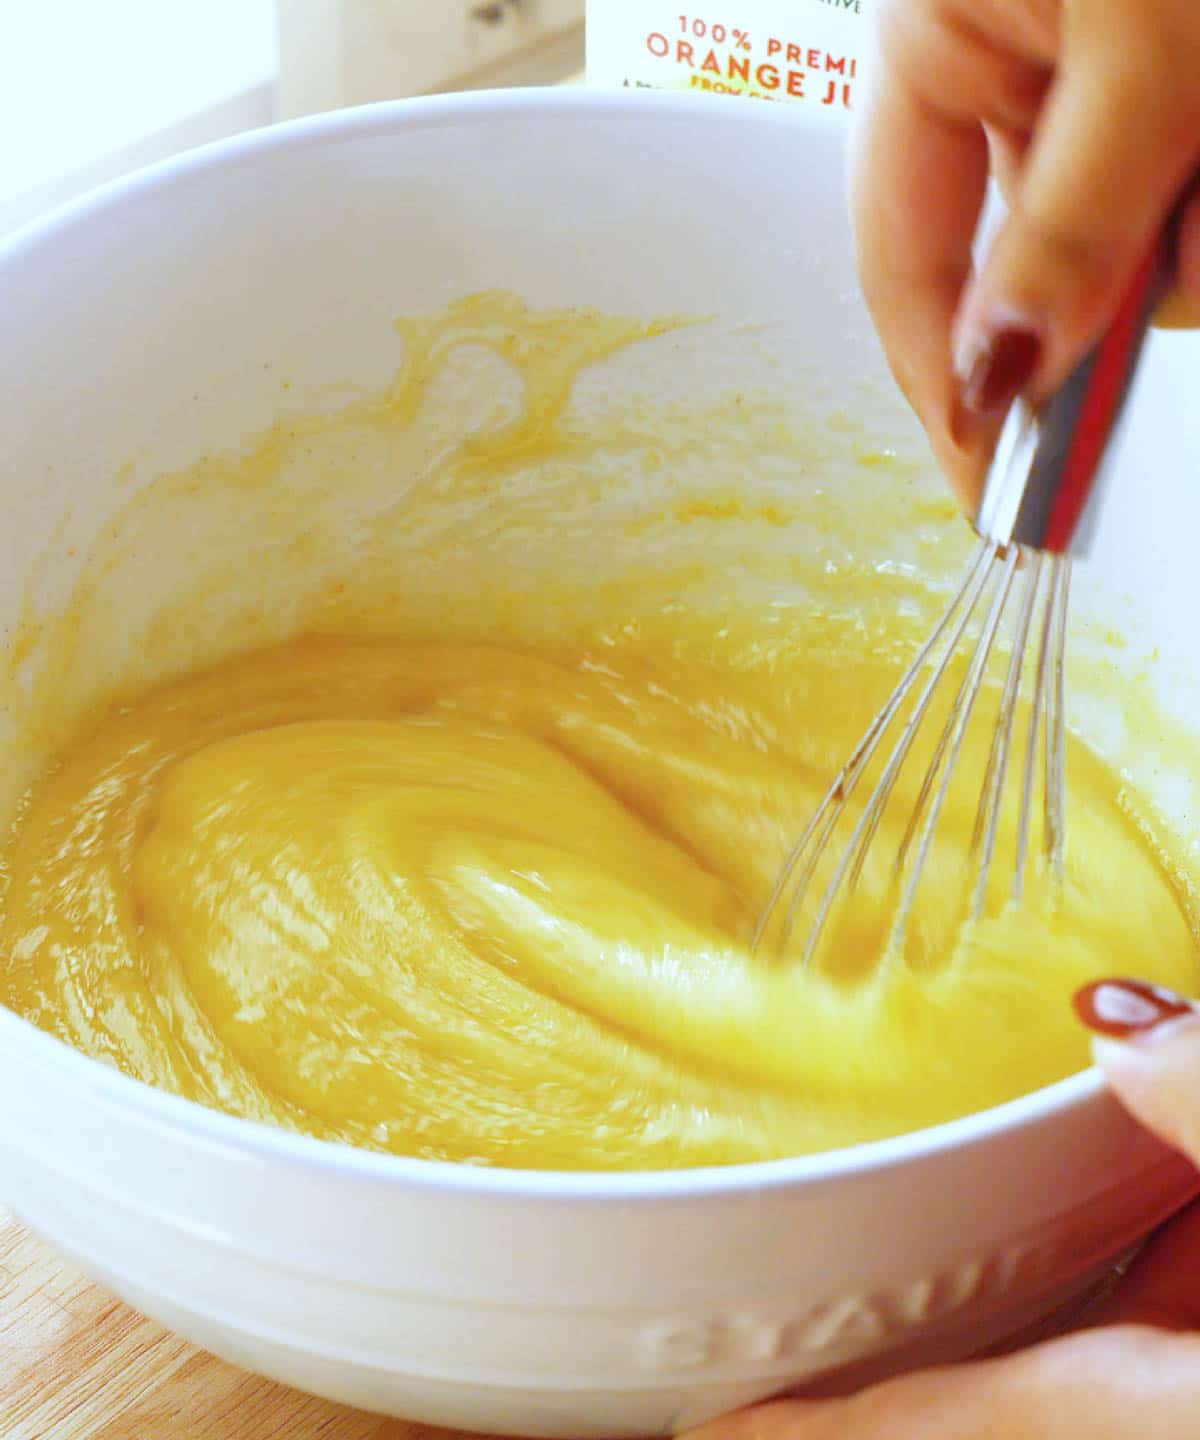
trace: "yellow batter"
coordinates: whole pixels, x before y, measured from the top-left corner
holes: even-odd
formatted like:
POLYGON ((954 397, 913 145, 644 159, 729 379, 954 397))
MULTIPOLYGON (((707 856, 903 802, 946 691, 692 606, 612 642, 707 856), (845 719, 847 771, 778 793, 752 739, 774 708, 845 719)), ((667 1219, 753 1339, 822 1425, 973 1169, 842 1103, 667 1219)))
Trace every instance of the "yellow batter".
MULTIPOLYGON (((902 963, 879 964, 878 920, 885 870, 869 871, 859 906, 814 975, 748 954, 746 939, 786 836, 795 830, 864 711, 856 695, 887 680, 847 654, 807 660, 787 702, 797 742, 785 743, 777 675, 640 651, 552 658, 460 644, 325 639, 294 643, 197 676, 111 715, 36 791, 11 850, 0 949, 7 957, 0 999, 87 1052, 202 1102, 324 1136, 405 1154, 528 1167, 659 1167, 719 1163, 797 1153, 905 1130, 1008 1098, 1079 1067, 1086 1051, 1065 999, 1087 977, 1129 970, 1194 989, 1194 940, 1166 872, 1113 801, 1112 779, 1082 750, 1072 754, 1071 880, 1060 910, 1041 892, 1019 916, 1002 912, 955 945, 960 874, 944 858, 962 846, 969 810, 954 812, 921 915, 941 940, 902 963)), ((896 844, 894 826, 877 843, 882 855, 896 844)))
MULTIPOLYGON (((349 508, 361 556, 339 571, 311 532, 263 547, 258 570, 238 559, 207 593, 178 578, 179 610, 158 614, 130 654, 207 644, 220 627, 194 617, 264 571, 322 576, 309 616, 327 633, 262 645, 263 626, 294 632, 306 612, 240 602, 237 625, 261 647, 92 710, 30 793, 0 862, 0 1001, 76 1047, 146 1081, 237 1114, 395 1154, 534 1168, 655 1168, 730 1163, 813 1151, 908 1130, 1002 1101, 1081 1068, 1088 1054, 1067 999, 1088 978, 1127 971, 1195 992, 1199 967, 1185 891, 1109 771, 1078 744, 1069 756, 1069 875, 1061 896, 1035 874, 1024 909, 1010 910, 998 880, 982 925, 963 923, 964 865, 987 723, 968 745, 903 956, 884 957, 889 865, 913 796, 911 782, 887 816, 852 909, 840 916, 814 970, 747 951, 754 921, 785 850, 892 682, 918 631, 889 600, 869 638, 851 614, 677 604, 688 574, 583 574, 571 546, 589 544, 589 506, 631 467, 672 465, 680 476, 697 453, 694 433, 606 419, 594 433, 563 420, 574 370, 647 331, 586 318, 532 318, 494 297, 413 339, 408 374, 383 405, 271 434, 251 454, 152 486, 114 527, 113 549, 94 558, 47 658, 45 695, 58 697, 86 668, 128 597, 117 582, 159 514, 162 538, 195 530, 186 507, 220 496, 221 551, 315 512, 320 485, 338 487, 328 533, 349 508), (523 370, 527 407, 482 441, 419 443, 432 460, 410 514, 431 515, 444 495, 470 496, 464 569, 453 572, 454 530, 416 534, 408 565, 381 547, 399 532, 384 503, 402 447, 454 338, 501 351, 523 370), (538 536, 546 504, 561 528, 544 555, 524 540, 525 572, 488 545, 504 520, 538 536), (385 629, 428 593, 438 597, 400 639, 385 629), (473 580, 492 587, 495 606, 456 593, 473 580), (596 616, 567 625, 601 591, 596 616)), ((630 515, 630 551, 662 527, 697 526, 687 555, 716 554, 726 517, 744 517, 742 495, 630 515)), ((776 432, 739 412, 722 433, 731 473, 745 476, 776 432)), ((916 581, 842 569, 833 596, 848 597, 917 593, 916 581)), ((828 551, 795 576, 831 587, 828 551)), ((789 517, 773 504, 752 522, 776 531, 789 517)), ((226 653, 239 649, 233 629, 211 642, 226 653)), ((783 594, 782 559, 767 594, 783 594)))

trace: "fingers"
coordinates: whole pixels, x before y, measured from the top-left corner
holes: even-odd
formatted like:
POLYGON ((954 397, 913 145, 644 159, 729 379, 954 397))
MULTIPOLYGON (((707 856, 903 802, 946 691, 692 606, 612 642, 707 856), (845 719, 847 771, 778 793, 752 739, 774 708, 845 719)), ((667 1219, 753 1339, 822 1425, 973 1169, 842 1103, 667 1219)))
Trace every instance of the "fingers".
POLYGON ((1200 1163, 1200 1018, 1182 1020, 1149 1039, 1129 1042, 1095 1041, 1095 1058, 1105 1071, 1111 1089, 1138 1120, 1165 1142, 1183 1152, 1195 1163, 1200 1163))
POLYGON ((1157 318, 1162 328, 1200 328, 1200 192, 1196 192, 1184 210, 1179 230, 1177 258, 1178 264, 1177 289, 1162 308, 1157 318))
POLYGON ((683 1434, 679 1440, 846 1440, 853 1435, 855 1440, 877 1440, 870 1431, 858 1432, 845 1428, 847 1401, 814 1402, 781 1401, 744 1410, 683 1434))
POLYGON ((978 437, 957 435, 954 420, 956 394, 949 360, 952 321, 971 270, 971 248, 987 182, 987 142, 980 124, 966 113, 953 114, 924 94, 923 75, 946 40, 921 5, 892 5, 884 12, 878 83, 857 132, 851 190, 857 259, 864 292, 896 378, 926 428, 941 463, 951 479, 965 485, 977 463, 978 437))
MULTIPOLYGON (((1019 392, 1043 393, 1065 378, 1108 324, 1200 159, 1200 12, 1193 0, 1157 0, 1151 20, 1138 0, 900 0, 884 10, 877 87, 858 131, 852 192, 857 250, 863 286, 895 375, 928 431, 935 452, 960 498, 973 507, 1003 414, 1019 392), (971 247, 989 165, 994 166, 1012 210, 978 276, 971 276, 971 247)), ((1193 206, 1184 223, 1179 293, 1162 313, 1163 324, 1200 323, 1200 208, 1193 206)))
POLYGON ((1099 1037, 1093 1041, 1094 1055, 1114 1093, 1138 1120, 1165 1143, 1183 1152, 1195 1163, 1200 1165, 1200 1010, 1193 1002, 1168 990, 1136 980, 1106 980, 1087 986, 1075 998, 1076 1011, 1099 1037))
POLYGON ((1015 197, 1032 137, 1029 132, 1006 130, 1000 127, 987 126, 992 177, 998 185, 1005 203, 1011 207, 1015 197))
POLYGON ((912 1440, 1127 1440, 1132 1436, 1153 1436, 1155 1440, 1195 1440, 1200 1402, 1200 1340, 1129 1324, 1090 1331, 1006 1358, 919 1373, 874 1388, 848 1400, 831 1403, 783 1402, 762 1407, 691 1432, 697 1440, 912 1440))
POLYGON ((1200 157, 1200 89, 1193 80, 1200 63, 1200 15, 1193 0, 1164 0, 1148 24, 1143 8, 1126 0, 1064 0, 1063 50, 1059 70, 1012 194, 1012 210, 964 303, 955 332, 955 370, 964 384, 985 371, 1001 336, 1027 335, 1026 356, 1036 347, 1036 362, 1017 386, 1015 371, 1005 387, 975 385, 975 400, 1006 409, 1018 389, 1046 390, 1065 378, 1116 311, 1133 276, 1153 244, 1200 157))
MULTIPOLYGON (((999 1359, 912 1374, 833 1402, 789 1401, 759 1407, 692 1432, 698 1440, 933 1440, 1018 1440, 1127 1440, 1130 1435, 1154 1436, 1154 1440, 1195 1440, 1200 1402, 1200 1202, 1159 1233, 1090 1330, 999 1359)), ((1172 992, 1144 982, 1117 980, 1088 985, 1076 998, 1077 1012, 1103 1038, 1095 1041, 1097 1055, 1120 1098, 1163 1139, 1200 1159, 1200 1006, 1172 992)))

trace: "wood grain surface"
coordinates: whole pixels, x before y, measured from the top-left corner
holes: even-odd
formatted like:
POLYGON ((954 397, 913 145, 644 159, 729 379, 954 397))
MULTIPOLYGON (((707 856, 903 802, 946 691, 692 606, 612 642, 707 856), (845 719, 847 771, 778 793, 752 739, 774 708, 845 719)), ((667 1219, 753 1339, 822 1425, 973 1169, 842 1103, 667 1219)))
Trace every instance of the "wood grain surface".
POLYGON ((457 1440, 448 1432, 373 1416, 315 1399, 239 1371, 169 1334, 79 1275, 5 1212, 0 1210, 0 1440, 457 1440))

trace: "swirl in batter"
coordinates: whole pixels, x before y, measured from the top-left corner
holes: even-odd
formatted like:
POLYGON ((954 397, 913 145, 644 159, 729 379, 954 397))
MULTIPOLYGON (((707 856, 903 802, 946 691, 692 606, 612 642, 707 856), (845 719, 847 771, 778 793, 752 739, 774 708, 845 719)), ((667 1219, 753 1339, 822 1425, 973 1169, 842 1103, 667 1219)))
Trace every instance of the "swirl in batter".
POLYGON ((854 910, 841 919, 815 971, 749 954, 746 942, 780 856, 893 675, 857 652, 853 632, 782 669, 753 648, 719 665, 678 631, 674 637, 560 654, 432 640, 308 638, 233 660, 110 710, 34 789, 6 853, 0 928, 0 1000, 88 1054, 200 1103, 321 1137, 404 1155, 543 1169, 657 1168, 720 1164, 810 1152, 912 1129, 1002 1101, 1081 1068, 1088 1053, 1066 999, 1087 978, 1129 970, 1194 990, 1195 946, 1184 901, 1165 864, 1118 802, 1114 778, 1079 745, 1070 753, 1070 874, 1060 897, 1037 883, 1020 911, 996 900, 983 924, 965 929, 960 904, 972 782, 946 816, 905 959, 880 962, 887 865, 868 868, 854 910))

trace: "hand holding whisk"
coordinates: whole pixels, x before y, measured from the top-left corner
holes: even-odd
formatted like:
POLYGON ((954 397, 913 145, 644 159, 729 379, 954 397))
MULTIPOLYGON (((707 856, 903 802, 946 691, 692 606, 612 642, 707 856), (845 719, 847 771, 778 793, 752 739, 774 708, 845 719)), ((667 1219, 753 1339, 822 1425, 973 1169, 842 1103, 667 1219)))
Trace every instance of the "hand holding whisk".
POLYGON ((1011 634, 969 849, 973 877, 967 902, 973 919, 982 916, 1001 831, 1001 816, 1011 774, 1019 772, 1012 896, 1022 898, 1039 790, 1044 852, 1052 873, 1061 879, 1065 855, 1065 677, 1067 618, 1072 557, 1086 553, 1094 530, 1110 441, 1124 407, 1152 317, 1170 274, 1171 246, 1166 240, 1143 265, 1114 322, 1102 340, 1059 390, 1035 410, 1020 401, 1011 410, 992 463, 974 524, 980 538, 961 584, 928 638, 844 765, 786 860, 754 934, 753 949, 789 952, 800 916, 812 914, 797 951, 804 966, 811 964, 834 909, 853 895, 899 779, 932 712, 941 711, 963 657, 966 666, 952 694, 890 869, 895 902, 887 953, 903 955, 916 899, 971 721, 977 715, 994 657, 1003 657, 1002 631, 1011 634), (850 811, 851 800, 889 733, 897 736, 862 809, 850 811), (855 820, 841 853, 831 847, 842 820, 855 820), (1018 755, 1018 715, 1028 689, 1023 754, 1018 755), (964 658, 964 643, 973 632, 975 645, 964 658))

